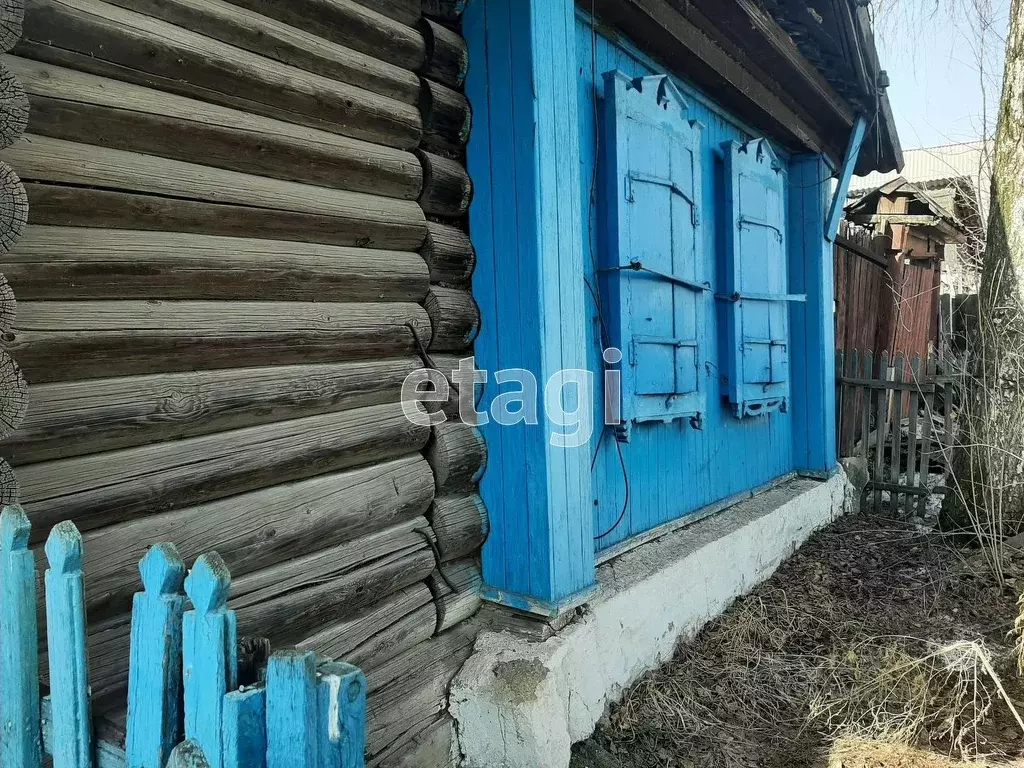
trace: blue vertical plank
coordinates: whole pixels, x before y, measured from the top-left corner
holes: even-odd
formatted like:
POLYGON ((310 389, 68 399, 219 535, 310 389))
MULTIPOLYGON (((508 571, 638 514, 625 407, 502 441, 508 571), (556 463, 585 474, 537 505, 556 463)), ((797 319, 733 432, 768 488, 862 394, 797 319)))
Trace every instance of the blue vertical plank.
POLYGON ((320 747, 317 736, 316 654, 311 651, 279 651, 271 657, 268 665, 266 686, 267 736, 267 768, 307 768, 318 765, 318 752, 320 747))
POLYGON ((37 617, 36 610, 35 558, 28 546, 31 527, 27 517, 21 507, 4 507, 0 514, 0 765, 38 768, 41 764, 41 745, 37 617))
MULTIPOLYGON (((491 372, 505 368, 525 368, 535 375, 541 397, 550 378, 560 370, 585 369, 583 284, 575 52, 573 0, 471 0, 462 23, 472 61, 465 89, 476 116, 466 158, 476 191, 470 210, 470 230, 479 258, 473 289, 485 321, 475 347, 478 365, 491 372)), ((541 424, 504 426, 491 422, 481 428, 492 452, 480 489, 492 514, 492 531, 484 549, 485 597, 522 609, 551 615, 580 598, 594 583, 593 529, 588 449, 554 446, 550 439, 563 431, 541 415, 541 424)), ((487 408, 500 391, 493 382, 486 389, 481 408, 487 408)), ((568 411, 577 405, 572 386, 561 390, 568 411)))
POLYGON ((835 364, 833 304, 834 300, 832 247, 825 237, 825 220, 831 173, 826 161, 819 155, 792 157, 789 210, 791 236, 790 271, 791 291, 806 294, 806 303, 792 303, 790 311, 793 354, 791 363, 794 422, 793 446, 795 469, 828 474, 836 465, 835 419, 835 364))
POLYGON ((825 237, 827 241, 834 242, 842 215, 848 192, 849 186, 866 132, 867 122, 865 115, 858 115, 853 126, 848 142, 847 150, 840 170, 838 182, 834 190, 826 223, 825 237))
POLYGON ((212 768, 220 768, 223 764, 223 703, 225 694, 237 687, 237 625, 234 612, 226 608, 230 587, 230 573, 222 558, 216 552, 200 556, 185 581, 185 589, 194 609, 185 613, 183 620, 183 669, 185 734, 187 739, 195 741, 205 754, 212 768))
POLYGON ((265 768, 267 747, 266 738, 266 689, 260 686, 253 688, 230 692, 225 695, 223 705, 223 768, 265 768))
POLYGON ((45 545, 45 551, 50 568, 45 573, 46 608, 50 690, 52 721, 51 748, 54 768, 89 768, 92 764, 92 736, 87 667, 85 602, 82 568, 83 552, 81 535, 73 522, 65 521, 53 527, 45 545))
POLYGON ((189 740, 180 744, 173 750, 165 768, 211 768, 211 762, 207 759, 203 750, 196 742, 189 740))
POLYGON ((320 768, 364 768, 364 759, 366 734, 366 680, 361 670, 353 665, 337 662, 329 662, 320 666, 317 687, 319 721, 320 768))
POLYGON ((186 568, 174 545, 162 543, 151 547, 141 561, 139 565, 144 591, 134 595, 131 630, 126 755, 129 768, 163 768, 173 748, 181 739, 180 727, 182 711, 182 623, 185 601, 182 591, 186 568))

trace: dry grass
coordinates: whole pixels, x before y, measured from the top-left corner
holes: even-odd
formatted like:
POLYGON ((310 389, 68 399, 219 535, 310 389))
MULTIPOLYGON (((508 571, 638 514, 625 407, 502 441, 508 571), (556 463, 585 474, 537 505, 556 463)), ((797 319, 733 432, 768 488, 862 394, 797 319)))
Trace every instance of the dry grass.
MULTIPOLYGON (((900 521, 850 518, 817 536, 771 579, 710 624, 695 640, 681 645, 673 662, 641 679, 612 712, 597 739, 629 768, 823 768, 834 743, 881 739, 962 759, 1024 756, 1024 728, 1012 702, 1024 700, 1015 672, 1016 656, 1007 636, 1016 616, 1016 594, 993 583, 984 552, 954 544, 956 540, 936 533, 925 534, 900 521)), ((1006 562, 1008 576, 1024 571, 1024 563, 1006 562)), ((949 763, 905 763, 940 767, 949 763)))

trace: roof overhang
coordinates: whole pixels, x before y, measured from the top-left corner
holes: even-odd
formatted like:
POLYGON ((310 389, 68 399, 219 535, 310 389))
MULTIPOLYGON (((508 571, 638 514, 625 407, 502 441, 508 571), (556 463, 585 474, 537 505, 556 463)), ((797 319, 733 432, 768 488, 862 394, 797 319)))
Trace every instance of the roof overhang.
POLYGON ((584 10, 594 10, 600 20, 621 31, 673 71, 713 95, 720 104, 791 151, 823 152, 837 168, 841 164, 857 114, 865 115, 869 128, 855 169, 858 175, 874 170, 886 171, 902 167, 902 155, 885 89, 885 76, 879 66, 866 8, 855 6, 852 0, 744 0, 576 0, 584 10))

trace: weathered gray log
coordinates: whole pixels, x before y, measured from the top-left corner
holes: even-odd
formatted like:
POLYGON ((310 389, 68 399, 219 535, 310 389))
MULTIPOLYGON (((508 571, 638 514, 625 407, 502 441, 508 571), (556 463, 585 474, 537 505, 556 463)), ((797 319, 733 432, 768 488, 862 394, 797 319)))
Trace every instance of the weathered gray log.
POLYGON ((473 554, 481 547, 489 532, 489 522, 482 498, 477 493, 437 496, 427 516, 437 540, 437 546, 442 562, 459 559, 473 554))
POLYGON ((375 678, 368 681, 371 686, 377 686, 368 697, 368 723, 367 754, 375 755, 400 739, 403 734, 446 709, 448 689, 452 680, 471 653, 478 629, 470 624, 461 625, 402 654, 377 671, 375 678))
POLYGON ((459 162, 422 150, 416 150, 416 154, 423 167, 423 188, 419 198, 420 205, 427 214, 448 217, 461 217, 467 212, 473 193, 473 186, 467 171, 459 162))
POLYGON ((4 443, 3 449, 14 466, 100 452, 267 423, 399 401, 404 379, 421 364, 417 358, 407 357, 368 362, 263 367, 78 380, 33 385, 32 406, 26 419, 27 391, 20 370, 6 352, 0 351, 0 424, 23 420, 17 432, 4 443))
POLYGON ((426 449, 425 454, 433 472, 438 495, 449 495, 467 492, 474 489, 484 471, 486 464, 486 448, 483 438, 478 429, 458 421, 449 420, 432 428, 432 435, 426 449))
POLYGON ((435 766, 439 768, 448 768, 454 765, 452 759, 453 748, 455 744, 455 723, 449 715, 445 713, 438 716, 430 718, 399 737, 393 744, 370 760, 367 764, 367 768, 420 768, 424 766, 435 766))
MULTIPOLYGON (((7 67, 0 64, 0 149, 9 146, 25 132, 28 123, 29 113, 29 102, 22 84, 16 76, 7 67)), ((0 6, 0 15, 2 15, 2 6, 0 6)))
POLYGON ((69 518, 85 531, 181 507, 208 502, 241 493, 374 462, 392 459, 423 448, 430 430, 409 423, 399 405, 383 405, 241 429, 177 441, 149 445, 108 453, 20 466, 18 473, 24 501, 34 525, 34 536, 43 537, 56 522, 69 518))
POLYGON ((17 309, 16 299, 14 291, 6 275, 0 273, 0 335, 9 333, 15 324, 17 309))
POLYGON ((29 200, 26 189, 18 175, 9 165, 0 160, 0 253, 6 253, 14 246, 22 234, 28 221, 29 209, 29 200))
POLYGON ((431 282, 452 287, 463 287, 468 285, 476 265, 476 254, 468 235, 462 229, 428 220, 426 239, 420 252, 429 269, 431 282))
POLYGON ((291 0, 284 2, 277 0, 230 0, 235 4, 338 43, 411 71, 418 71, 424 63, 425 47, 422 35, 419 31, 375 11, 353 0, 291 0))
POLYGON ((459 351, 468 349, 475 339, 479 329, 480 319, 479 310, 472 296, 468 291, 432 285, 424 304, 433 328, 433 337, 430 349, 440 351, 459 351))
POLYGON ((419 0, 356 0, 362 5, 369 9, 393 19, 414 28, 422 14, 419 0))
POLYGON ((353 650, 369 642, 392 626, 426 607, 433 609, 433 596, 425 583, 418 583, 400 591, 377 604, 354 616, 346 616, 343 620, 329 624, 319 629, 313 634, 297 642, 297 647, 311 649, 326 657, 343 660, 348 659, 353 650))
MULTIPOLYGON (((432 353, 431 358, 439 371, 449 380, 449 400, 441 406, 441 410, 447 415, 449 421, 473 423, 474 416, 468 409, 465 414, 461 413, 461 389, 462 385, 454 380, 454 372, 459 370, 464 360, 468 361, 467 366, 473 366, 475 359, 471 348, 460 353, 432 353)), ((472 394, 471 403, 478 402, 482 390, 479 384, 472 394)))
POLYGON ((352 301, 423 301, 429 289, 429 271, 422 257, 413 252, 373 250, 284 241, 172 233, 73 227, 29 226, 11 254, 5 258, 4 271, 21 300, 108 299, 191 299, 309 301, 347 302, 352 301))
MULTIPOLYGON (((163 20, 183 28, 286 64, 408 103, 416 103, 418 84, 411 72, 374 57, 329 41, 271 18, 246 11, 223 0, 111 0, 113 4, 163 20)), ((415 24, 419 17, 418 7, 415 18, 404 23, 415 24)))
POLYGON ((245 368, 274 365, 323 363, 400 355, 416 351, 408 323, 424 338, 431 336, 428 321, 422 307, 410 303, 346 304, 279 302, 271 306, 264 302, 164 302, 154 301, 60 302, 22 302, 17 327, 3 344, 17 360, 29 381, 35 383, 220 368, 245 368))
POLYGON ((436 573, 432 574, 428 582, 436 603, 438 623, 436 632, 440 633, 468 619, 475 614, 482 604, 481 590, 483 581, 480 563, 477 558, 472 557, 441 564, 440 571, 444 574, 443 578, 436 573), (454 592, 449 584, 455 587, 454 592))
POLYGON ((420 101, 423 124, 422 145, 451 152, 460 152, 469 138, 471 127, 471 116, 470 105, 464 96, 457 91, 424 78, 420 101))
POLYGON ((22 426, 27 414, 29 401, 27 384, 20 368, 16 362, 7 352, 0 350, 0 439, 7 438, 22 426))
POLYGON ((416 199, 423 185, 420 162, 409 152, 328 132, 74 70, 6 55, 3 62, 22 83, 31 103, 29 130, 35 134, 192 162, 262 176, 406 199, 416 199))
POLYGON ((344 659, 360 667, 372 682, 376 677, 375 671, 399 655, 432 638, 437 622, 437 611, 432 601, 382 630, 345 654, 344 659))
POLYGON ((468 51, 465 42, 459 34, 430 19, 424 19, 420 25, 426 48, 424 72, 425 76, 456 89, 462 88, 469 65, 468 51))
MULTIPOLYGON (((345 218, 261 208, 254 206, 210 203, 159 196, 111 191, 84 187, 30 182, 24 186, 29 204, 27 215, 33 224, 161 231, 262 238, 397 250, 415 250, 422 245, 424 222, 403 216, 387 221, 376 216, 372 208, 368 208, 369 218, 345 218)), ((385 198, 366 196, 368 201, 386 202, 385 198)), ((417 205, 417 214, 422 216, 422 209, 417 205)), ((0 179, 0 196, 4 184, 0 179)))
MULTIPOLYGON (((239 635, 267 637, 275 646, 293 645, 298 638, 323 624, 358 614, 369 606, 383 603, 387 597, 423 580, 433 566, 433 558, 425 541, 414 530, 426 523, 419 518, 346 544, 294 559, 234 580, 229 606, 237 611, 239 635)), ((122 704, 128 676, 130 613, 90 623, 87 634, 93 700, 119 696, 122 704)), ((40 649, 45 671, 45 641, 40 649)))
MULTIPOLYGON (((135 579, 126 577, 151 544, 173 540, 188 563, 204 552, 215 550, 222 556, 236 579, 307 553, 352 541, 422 516, 433 497, 428 470, 420 458, 410 456, 381 464, 313 478, 139 519, 85 534, 86 558, 90 576, 85 588, 89 615, 93 621, 130 611, 135 579)), ((328 643, 306 646, 325 654, 328 643)))
POLYGON ((24 179, 36 182, 88 186, 107 190, 112 189, 237 206, 315 215, 323 230, 335 226, 368 225, 381 227, 389 223, 397 232, 408 233, 415 250, 420 247, 425 237, 425 219, 418 205, 412 202, 274 179, 116 149, 103 148, 47 137, 27 135, 0 153, 0 158, 15 168, 24 179))
POLYGON ((423 14, 449 23, 453 23, 457 22, 465 10, 469 0, 421 0, 421 8, 423 14))
POLYGON ((24 6, 24 0, 0 0, 0 52, 7 52, 21 39, 23 32, 24 6))
POLYGON ((422 122, 416 108, 394 99, 291 66, 159 20, 97 0, 26 0, 25 37, 14 49, 15 54, 193 97, 400 148, 411 148, 419 143, 422 122))
POLYGON ((21 503, 20 482, 10 465, 4 460, 0 458, 0 505, 9 505, 21 503))

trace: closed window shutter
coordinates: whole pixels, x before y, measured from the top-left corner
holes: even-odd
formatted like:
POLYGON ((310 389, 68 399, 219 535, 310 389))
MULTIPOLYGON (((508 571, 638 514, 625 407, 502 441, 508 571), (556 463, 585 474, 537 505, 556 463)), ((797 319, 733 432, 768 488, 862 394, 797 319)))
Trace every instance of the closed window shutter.
POLYGON ((716 298, 727 303, 725 359, 728 396, 738 418, 786 410, 788 398, 789 337, 788 302, 804 300, 803 296, 789 295, 785 225, 785 177, 782 165, 764 138, 743 143, 727 142, 722 147, 725 160, 726 194, 729 232, 726 241, 725 291, 716 298))
POLYGON ((632 79, 617 71, 606 73, 603 135, 606 238, 601 257, 602 288, 606 299, 606 322, 610 344, 623 351, 621 416, 628 429, 629 423, 700 417, 705 407, 701 358, 707 285, 702 274, 699 241, 701 200, 700 125, 683 117, 688 106, 667 76, 632 79))

